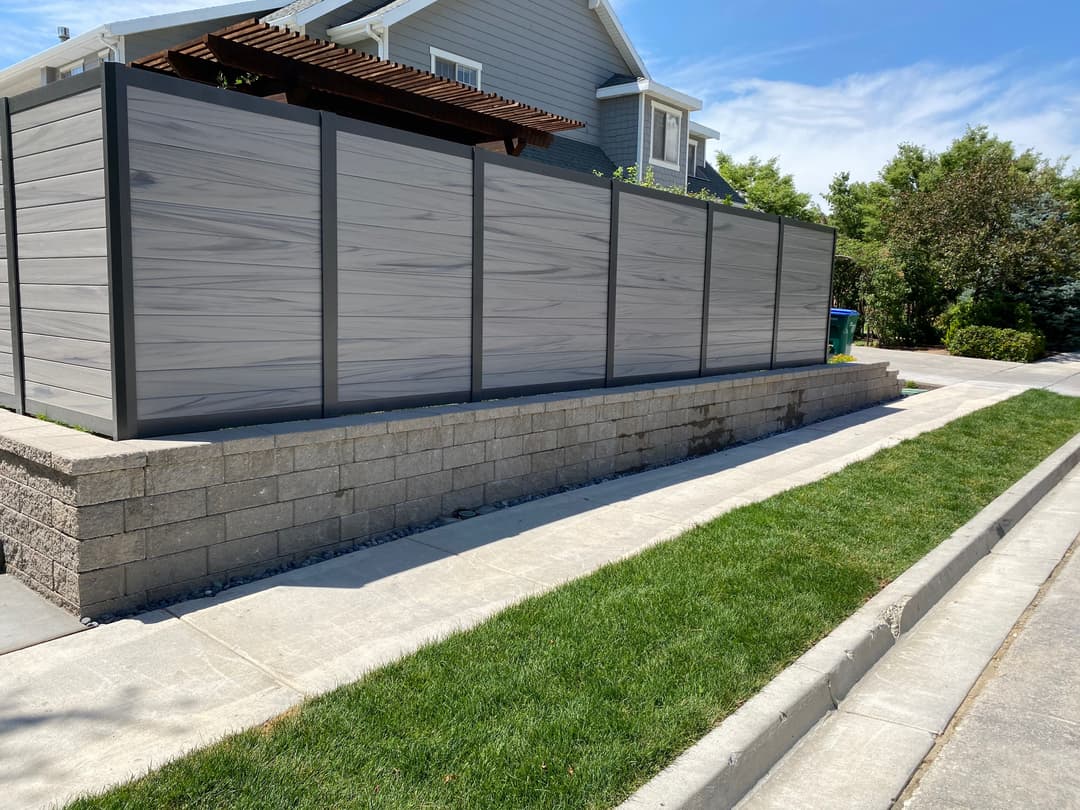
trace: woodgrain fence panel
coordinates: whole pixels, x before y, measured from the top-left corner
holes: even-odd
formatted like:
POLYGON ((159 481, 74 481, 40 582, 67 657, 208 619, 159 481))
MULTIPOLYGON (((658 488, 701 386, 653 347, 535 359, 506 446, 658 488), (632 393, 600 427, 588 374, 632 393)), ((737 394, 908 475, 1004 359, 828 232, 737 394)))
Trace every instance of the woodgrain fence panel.
POLYGON ((623 192, 620 197, 614 359, 615 378, 672 374, 695 375, 700 365, 701 331, 704 287, 707 213, 704 209, 674 201, 670 202, 623 192))
POLYGON ((779 222, 727 214, 718 207, 714 215, 711 277, 709 303, 709 322, 706 367, 711 370, 768 368, 771 360, 777 270, 779 222))
POLYGON ((484 166, 485 178, 483 353, 483 388, 496 389, 558 384, 603 379, 605 366, 610 189, 488 163, 484 166))
POLYGON ((775 363, 779 366, 812 364, 825 362, 834 235, 830 232, 803 227, 787 222, 783 232, 783 255, 780 288, 776 352, 775 363))
POLYGON ((321 276, 319 187, 319 127, 133 86, 128 88, 128 112, 137 407, 139 420, 196 419, 247 412, 256 423, 260 412, 270 413, 288 408, 321 408, 321 276))
POLYGON ((17 219, 26 410, 77 422, 80 415, 88 417, 98 425, 113 422, 110 333, 108 325, 108 288, 105 187, 103 169, 103 124, 100 87, 14 113, 11 118, 17 219))
POLYGON ((472 255, 472 160, 344 131, 337 134, 338 398, 341 403, 359 403, 451 394, 470 390, 470 355, 472 255))

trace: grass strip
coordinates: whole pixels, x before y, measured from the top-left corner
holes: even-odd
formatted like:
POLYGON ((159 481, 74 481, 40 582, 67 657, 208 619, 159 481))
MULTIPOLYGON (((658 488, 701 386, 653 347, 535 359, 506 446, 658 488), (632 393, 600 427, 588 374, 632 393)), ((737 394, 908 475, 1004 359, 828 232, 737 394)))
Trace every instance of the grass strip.
POLYGON ((241 733, 98 797, 75 801, 74 808, 601 808, 617 804, 713 727, 864 602, 972 517, 1080 429, 1080 400, 1031 390, 877 454, 819 481, 731 512, 662 545, 509 609, 471 630, 465 631, 302 706, 262 728, 241 733))

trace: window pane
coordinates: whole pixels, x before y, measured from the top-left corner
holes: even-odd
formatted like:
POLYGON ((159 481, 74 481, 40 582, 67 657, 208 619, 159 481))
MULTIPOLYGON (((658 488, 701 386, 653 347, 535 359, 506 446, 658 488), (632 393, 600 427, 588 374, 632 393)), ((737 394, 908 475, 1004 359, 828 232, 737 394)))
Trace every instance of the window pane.
POLYGON ((472 87, 478 87, 478 76, 476 70, 457 65, 457 81, 472 87))
POLYGON ((680 120, 677 116, 666 115, 665 140, 665 146, 664 161, 677 165, 680 161, 679 149, 680 139, 680 120))
POLYGON ((692 175, 697 166, 697 144, 692 142, 689 145, 688 155, 689 159, 688 166, 688 170, 692 175))
POLYGON ((652 145, 651 154, 652 158, 659 160, 664 160, 665 148, 665 134, 666 136, 665 124, 666 114, 660 110, 654 110, 653 118, 652 137, 652 145))
POLYGON ((436 57, 435 62, 435 71, 436 75, 452 80, 456 80, 456 64, 447 60, 436 57))

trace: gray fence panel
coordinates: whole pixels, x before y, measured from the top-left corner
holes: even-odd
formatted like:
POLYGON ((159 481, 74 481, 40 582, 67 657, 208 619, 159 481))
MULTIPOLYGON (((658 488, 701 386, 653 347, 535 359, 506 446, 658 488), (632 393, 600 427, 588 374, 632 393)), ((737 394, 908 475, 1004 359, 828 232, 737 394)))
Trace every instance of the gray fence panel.
MULTIPOLYGON (((0 171, 0 402, 13 403, 16 395, 12 351, 11 312, 9 304, 9 292, 7 258, 7 242, 5 201, 6 199, 3 174, 0 171)), ((4 139, 0 137, 0 167, 6 157, 3 153, 4 139)), ((5 123, 0 120, 0 127, 5 123)))
POLYGON ((362 403, 467 392, 470 387, 472 248, 472 159, 342 131, 338 133, 338 398, 341 403, 362 403))
POLYGON ((783 233, 782 261, 775 361, 776 366, 803 365, 824 362, 834 237, 832 232, 808 228, 785 222, 783 233))
POLYGON ((247 413, 258 423, 261 412, 321 406, 321 310, 319 176, 319 134, 317 126, 135 87, 128 87, 128 111, 137 409, 139 422, 247 413))
POLYGON ((779 221, 753 218, 726 213, 723 207, 717 207, 714 214, 712 258, 709 298, 709 320, 706 368, 711 371, 757 368, 768 368, 771 362, 779 232, 779 221))
POLYGON ((618 258, 614 355, 614 374, 616 378, 677 374, 696 375, 700 364, 702 307, 704 283, 707 214, 703 208, 677 202, 670 202, 622 191, 619 206, 618 258))
POLYGON ((28 412, 49 414, 72 422, 85 415, 93 428, 113 422, 107 268, 102 133, 101 90, 96 88, 12 114, 12 148, 17 210, 20 287, 23 333, 25 392, 28 412))
POLYGON ((484 293, 483 326, 483 388, 502 389, 602 380, 605 366, 610 189, 488 163, 485 167, 484 293))

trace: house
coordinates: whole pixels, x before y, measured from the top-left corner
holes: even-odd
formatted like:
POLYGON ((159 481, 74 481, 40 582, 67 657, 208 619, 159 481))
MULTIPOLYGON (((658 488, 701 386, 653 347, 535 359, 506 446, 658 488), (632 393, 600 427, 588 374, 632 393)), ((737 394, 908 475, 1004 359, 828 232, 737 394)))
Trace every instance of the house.
POLYGON ((584 123, 584 127, 558 135, 548 148, 526 147, 521 157, 568 169, 609 175, 618 167, 639 166, 651 170, 657 183, 708 192, 741 206, 745 202, 706 161, 707 142, 720 136, 689 117, 703 105, 700 100, 654 81, 607 0, 545 0, 541 3, 509 4, 490 0, 298 0, 281 8, 265 0, 250 1, 110 24, 65 41, 0 72, 0 95, 11 95, 92 67, 102 60, 127 62, 259 14, 266 22, 434 74, 584 123))

